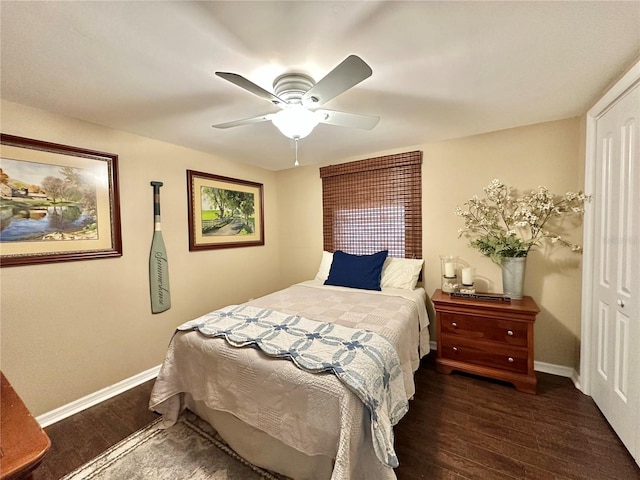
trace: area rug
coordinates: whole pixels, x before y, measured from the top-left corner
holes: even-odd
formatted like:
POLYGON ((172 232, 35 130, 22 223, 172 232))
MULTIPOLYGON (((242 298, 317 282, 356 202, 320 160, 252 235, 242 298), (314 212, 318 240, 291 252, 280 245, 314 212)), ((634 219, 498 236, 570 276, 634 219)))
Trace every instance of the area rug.
POLYGON ((229 448, 211 426, 195 415, 190 414, 168 429, 161 428, 159 419, 128 437, 91 461, 65 476, 62 480, 138 480, 142 479, 165 480, 178 480, 182 479, 195 480, 258 480, 262 479, 275 480, 285 480, 286 477, 269 472, 249 463, 229 448))

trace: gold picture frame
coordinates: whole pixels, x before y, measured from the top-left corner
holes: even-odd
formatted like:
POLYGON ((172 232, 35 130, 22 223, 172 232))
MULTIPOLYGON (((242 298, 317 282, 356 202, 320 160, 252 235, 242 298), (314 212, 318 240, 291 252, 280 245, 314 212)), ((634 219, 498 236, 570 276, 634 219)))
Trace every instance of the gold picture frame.
POLYGON ((195 171, 187 169, 189 240, 189 251, 256 246, 264 245, 264 225, 263 184, 195 171))
POLYGON ((0 134, 0 266, 4 267, 117 257, 122 256, 122 247, 118 182, 117 155, 6 134, 0 134))

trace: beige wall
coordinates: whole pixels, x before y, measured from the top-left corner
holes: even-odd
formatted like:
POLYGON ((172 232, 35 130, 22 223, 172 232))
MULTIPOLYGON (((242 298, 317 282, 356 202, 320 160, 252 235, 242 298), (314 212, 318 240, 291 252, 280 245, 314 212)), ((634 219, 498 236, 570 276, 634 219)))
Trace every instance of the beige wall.
POLYGON ((279 274, 277 186, 275 173, 226 161, 212 155, 58 116, 2 101, 2 132, 32 138, 118 154, 123 246, 123 256, 118 258, 5 268, 0 269, 1 291, 1 367, 34 415, 44 413, 160 364, 173 331, 178 324, 224 305, 241 302, 283 287, 279 274), (266 246, 192 252, 188 250, 186 169, 190 169, 264 183, 266 246), (169 258, 172 309, 152 316, 150 309, 148 274, 148 257, 153 228, 152 179, 164 182, 161 192, 163 233, 169 258))
MULTIPOLYGON (((218 307, 265 294, 315 275, 322 251, 322 196, 318 165, 305 166, 275 173, 230 162, 212 155, 66 118, 2 101, 2 132, 118 154, 124 255, 119 258, 0 269, 1 367, 35 415, 40 415, 161 363, 172 331, 178 324, 218 307), (266 246, 199 252, 188 252, 186 177, 187 168, 264 183, 266 246), (170 263, 172 308, 163 314, 150 314, 147 263, 153 224, 150 180, 163 180, 162 197, 163 231, 170 263)), ((475 266, 491 290, 501 290, 500 269, 456 238, 460 220, 452 211, 495 177, 522 189, 544 184, 557 192, 580 189, 583 183, 580 120, 571 119, 432 144, 416 145, 387 152, 372 152, 369 156, 419 149, 423 151, 423 249, 425 261, 425 288, 429 294, 439 287, 439 254, 455 254, 475 266)), ((580 257, 563 250, 550 254, 534 253, 529 258, 524 293, 532 295, 543 309, 536 324, 536 360, 572 367, 576 365, 580 320, 580 257)))
POLYGON ((323 246, 322 203, 322 186, 319 175, 319 165, 313 165, 294 168, 278 172, 277 178, 278 192, 278 216, 280 220, 278 227, 278 237, 280 241, 280 256, 282 264, 281 270, 283 281, 287 284, 291 284, 314 277, 321 259, 323 246))
MULTIPOLYGON (((430 295, 440 284, 439 254, 455 254, 476 268, 488 291, 502 291, 500 268, 468 246, 465 239, 457 239, 457 230, 463 223, 452 212, 474 194, 482 195, 482 190, 494 177, 524 191, 544 184, 556 193, 581 190, 583 186, 583 156, 581 123, 578 118, 565 120, 541 124, 431 144, 416 145, 385 152, 372 152, 369 157, 412 150, 423 150, 423 254, 425 261, 425 288, 430 295)), ((578 351, 580 327, 581 256, 563 248, 550 251, 537 251, 529 255, 525 281, 525 294, 533 296, 541 308, 535 328, 535 349, 537 361, 575 368, 578 351)), ((289 284, 315 275, 322 248, 321 182, 317 165, 290 170, 278 173, 278 190, 282 268, 283 276, 289 284)), ((581 226, 572 232, 572 240, 581 242, 581 226)))

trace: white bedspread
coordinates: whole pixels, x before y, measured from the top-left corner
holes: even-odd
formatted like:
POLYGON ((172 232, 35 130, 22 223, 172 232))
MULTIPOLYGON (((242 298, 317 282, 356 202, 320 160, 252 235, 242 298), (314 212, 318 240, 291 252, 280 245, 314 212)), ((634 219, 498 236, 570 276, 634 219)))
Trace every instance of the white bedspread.
MULTIPOLYGON (((189 393, 195 400, 204 402, 208 408, 229 412, 248 424, 265 432, 286 444, 308 455, 325 455, 336 459, 331 479, 395 479, 394 471, 376 459, 371 436, 369 414, 359 398, 331 374, 314 374, 298 369, 289 361, 269 358, 259 350, 248 348, 232 348, 222 339, 206 338, 196 331, 177 332, 172 340, 151 396, 150 407, 163 414, 168 425, 177 419, 184 406, 182 394, 189 393)), ((355 328, 372 330, 384 336, 397 348, 401 361, 407 398, 415 392, 412 374, 419 364, 420 337, 427 339, 422 351, 428 352, 428 340, 424 291, 366 292, 338 287, 321 287, 311 282, 306 282, 247 303, 252 305, 300 315, 321 321, 341 324, 355 328)))

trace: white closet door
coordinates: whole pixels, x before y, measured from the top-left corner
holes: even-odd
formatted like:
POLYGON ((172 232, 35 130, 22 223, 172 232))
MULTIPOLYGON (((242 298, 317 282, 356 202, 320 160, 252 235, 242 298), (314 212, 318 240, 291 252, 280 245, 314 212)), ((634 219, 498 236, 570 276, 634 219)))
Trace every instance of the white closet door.
POLYGON ((640 326, 640 176, 640 85, 637 85, 620 98, 597 120, 596 129, 597 142, 594 201, 595 216, 594 263, 591 343, 591 395, 613 428, 635 458, 640 461, 640 326))

